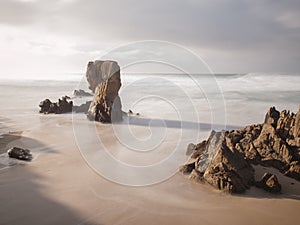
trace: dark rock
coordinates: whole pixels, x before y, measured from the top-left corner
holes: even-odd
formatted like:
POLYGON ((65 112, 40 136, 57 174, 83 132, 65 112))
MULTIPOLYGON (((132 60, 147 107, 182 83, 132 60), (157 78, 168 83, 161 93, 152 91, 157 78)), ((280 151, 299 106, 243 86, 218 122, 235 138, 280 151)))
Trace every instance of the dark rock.
POLYGON ((123 114, 121 109, 122 107, 120 98, 118 92, 121 86, 120 74, 120 70, 119 66, 117 62, 111 61, 97 61, 93 62, 89 62, 86 75, 90 86, 89 88, 95 92, 93 101, 90 106, 87 115, 89 119, 105 123, 109 123, 118 121, 122 120, 122 116, 123 114))
POLYGON ((18 147, 14 147, 10 149, 7 152, 9 157, 11 158, 15 158, 21 160, 29 161, 32 160, 32 155, 28 149, 23 149, 18 147))
POLYGON ((77 90, 74 90, 73 95, 77 97, 80 97, 93 96, 92 94, 81 89, 77 90))
POLYGON ((59 98, 57 103, 53 103, 48 99, 43 100, 45 101, 40 102, 39 107, 41 108, 40 113, 49 114, 49 113, 60 114, 65 113, 72 112, 73 103, 74 102, 70 101, 67 100, 71 98, 67 96, 65 96, 60 99, 59 98))
POLYGON ((259 182, 256 182, 256 186, 260 188, 262 188, 267 191, 273 193, 279 193, 281 190, 281 185, 278 180, 276 175, 271 174, 269 173, 265 173, 259 182))

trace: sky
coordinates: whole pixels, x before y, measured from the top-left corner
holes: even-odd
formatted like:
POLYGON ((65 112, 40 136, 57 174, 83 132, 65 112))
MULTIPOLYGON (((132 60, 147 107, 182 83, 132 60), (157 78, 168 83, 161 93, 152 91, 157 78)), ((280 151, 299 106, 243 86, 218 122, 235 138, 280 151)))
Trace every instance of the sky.
MULTIPOLYGON (((294 0, 150 0, 104 0, 0 0, 0 77, 32 74, 63 73, 84 72, 88 61, 93 60, 119 46, 137 41, 154 40, 174 43, 188 49, 200 57, 215 73, 247 73, 251 72, 274 73, 300 73, 300 0, 294 0)), ((128 57, 136 51, 122 52, 123 57, 128 57)), ((171 53, 169 57, 175 57, 171 53)))

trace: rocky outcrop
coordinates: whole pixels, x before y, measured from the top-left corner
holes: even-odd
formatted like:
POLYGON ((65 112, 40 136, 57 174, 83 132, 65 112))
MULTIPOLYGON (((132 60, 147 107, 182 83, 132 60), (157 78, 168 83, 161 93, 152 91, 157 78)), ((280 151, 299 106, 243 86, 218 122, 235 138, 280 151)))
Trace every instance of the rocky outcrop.
MULTIPOLYGON (((207 141, 199 143, 194 149, 189 162, 180 168, 181 173, 189 174, 196 170, 193 174, 194 181, 196 175, 200 176, 195 180, 203 180, 219 189, 234 193, 242 192, 254 184, 254 170, 250 164, 274 167, 286 175, 300 181, 300 158, 299 131, 300 125, 299 121, 300 113, 300 108, 297 114, 290 113, 289 111, 284 110, 280 113, 273 107, 266 113, 264 124, 251 125, 239 130, 226 131, 222 132, 212 132, 207 141)), ((270 186, 272 182, 278 182, 277 178, 271 177, 272 178, 269 182, 269 176, 265 183, 270 186)), ((272 192, 277 192, 274 190, 279 190, 277 183, 276 188, 263 188, 272 192)), ((258 185, 258 186, 265 187, 265 185, 258 185)), ((191 145, 188 146, 190 152, 191 145)))
POLYGON ((65 96, 60 99, 58 99, 58 102, 52 102, 48 99, 43 100, 45 101, 40 102, 39 106, 41 109, 40 108, 40 113, 49 114, 49 113, 60 114, 65 113, 72 112, 73 102, 68 100, 71 99, 67 96, 65 96))
POLYGON ((81 89, 77 90, 74 90, 73 95, 76 97, 83 97, 94 96, 92 94, 81 89))
POLYGON ((8 155, 10 158, 14 158, 16 159, 28 161, 32 160, 32 153, 31 155, 30 150, 17 147, 14 147, 12 148, 7 151, 8 155))
POLYGON ((120 98, 118 92, 121 86, 120 72, 120 68, 116 62, 112 61, 96 61, 94 62, 89 62, 88 64, 86 76, 89 83, 89 88, 96 93, 94 93, 94 98, 89 108, 87 115, 89 119, 105 123, 109 123, 118 121, 122 120, 122 107, 120 98))

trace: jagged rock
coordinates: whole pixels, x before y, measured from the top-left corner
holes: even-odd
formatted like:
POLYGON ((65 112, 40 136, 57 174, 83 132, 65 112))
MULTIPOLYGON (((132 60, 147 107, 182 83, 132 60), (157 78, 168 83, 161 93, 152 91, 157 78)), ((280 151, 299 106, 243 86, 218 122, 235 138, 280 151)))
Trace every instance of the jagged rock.
POLYGON ((270 126, 276 127, 277 123, 277 122, 279 118, 280 113, 274 108, 276 107, 271 107, 268 111, 265 117, 265 119, 264 123, 267 124, 272 125, 270 126))
POLYGON ((81 89, 77 90, 74 90, 73 95, 77 97, 80 97, 93 96, 92 94, 81 89))
POLYGON ((73 112, 80 113, 87 113, 91 104, 92 101, 87 101, 87 102, 82 104, 79 106, 73 106, 73 112))
POLYGON ((120 97, 118 96, 118 92, 121 86, 120 73, 120 69, 117 62, 111 61, 97 61, 93 62, 89 62, 86 75, 89 83, 89 88, 95 92, 93 100, 89 108, 87 115, 89 119, 105 123, 109 123, 118 121, 122 120, 122 116, 123 114, 121 109, 122 107, 120 97))
POLYGON ((39 107, 41 108, 40 113, 48 114, 51 113, 60 114, 65 113, 72 112, 73 103, 74 102, 70 101, 67 100, 71 98, 67 96, 65 96, 60 99, 59 98, 57 103, 53 103, 48 99, 43 100, 45 101, 40 102, 39 107))
POLYGON ((14 147, 12 148, 7 151, 8 155, 10 158, 14 158, 22 160, 28 161, 32 160, 32 155, 28 149, 23 149, 18 147, 14 147))
POLYGON ((225 132, 216 132, 212 131, 207 141, 207 147, 198 163, 197 170, 205 174, 203 176, 205 181, 210 184, 219 189, 232 193, 240 193, 245 191, 254 181, 254 170, 248 162, 244 160, 242 155, 236 150, 232 151, 226 146, 225 132))
POLYGON ((254 171, 250 164, 275 167, 281 172, 288 176, 300 181, 300 147, 299 143, 300 115, 300 108, 296 115, 285 110, 280 113, 273 107, 268 110, 265 119, 265 123, 261 124, 247 126, 242 129, 223 132, 211 132, 207 141, 203 141, 194 147, 194 151, 191 155, 191 160, 195 160, 195 169, 189 161, 186 167, 181 167, 181 172, 188 174, 195 170, 200 173, 203 173, 203 180, 219 189, 225 190, 231 192, 242 192, 254 183, 254 171))
POLYGON ((262 188, 267 191, 273 193, 279 193, 281 190, 281 185, 278 180, 276 175, 271 174, 269 173, 265 173, 259 182, 256 182, 256 186, 260 188, 262 188))
POLYGON ((194 159, 198 158, 201 154, 202 155, 206 148, 207 142, 206 140, 203 141, 197 144, 193 152, 192 153, 191 158, 194 159))

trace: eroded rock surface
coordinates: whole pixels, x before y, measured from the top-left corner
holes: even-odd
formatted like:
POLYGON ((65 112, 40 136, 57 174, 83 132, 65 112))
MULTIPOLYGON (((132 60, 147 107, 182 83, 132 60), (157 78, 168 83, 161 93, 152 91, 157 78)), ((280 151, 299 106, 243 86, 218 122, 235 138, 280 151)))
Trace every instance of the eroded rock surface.
MULTIPOLYGON (((189 162, 180 168, 180 171, 186 174, 194 173, 190 177, 195 180, 204 181, 219 189, 234 193, 239 193, 244 191, 251 186, 255 184, 254 177, 254 170, 251 164, 273 167, 288 176, 300 181, 300 122, 300 108, 297 114, 284 110, 280 113, 273 107, 266 113, 264 124, 251 125, 239 130, 226 131, 220 132, 212 132, 207 140, 198 144, 193 151, 189 162)), ((257 185, 268 191, 273 192, 278 192, 281 188, 276 177, 271 176, 264 180, 264 185, 257 185), (274 183, 274 187, 270 186, 274 183), (266 185, 270 187, 266 189, 266 185)))
POLYGON ((60 114, 65 113, 72 112, 73 102, 68 100, 71 99, 67 96, 65 96, 60 99, 58 99, 58 102, 52 102, 48 99, 43 100, 45 101, 40 102, 39 106, 41 109, 40 108, 40 113, 48 114, 52 113, 56 114, 60 114))
POLYGON ((87 115, 89 119, 105 123, 109 123, 118 121, 122 120, 122 107, 120 98, 118 92, 121 86, 120 72, 120 68, 116 61, 96 61, 94 62, 89 62, 88 64, 86 76, 89 83, 89 87, 94 93, 94 98, 89 108, 87 115))

